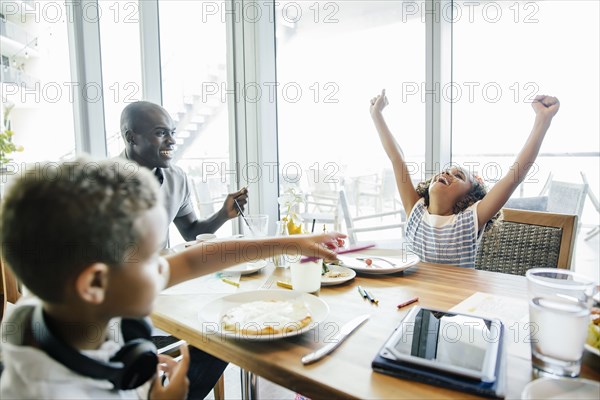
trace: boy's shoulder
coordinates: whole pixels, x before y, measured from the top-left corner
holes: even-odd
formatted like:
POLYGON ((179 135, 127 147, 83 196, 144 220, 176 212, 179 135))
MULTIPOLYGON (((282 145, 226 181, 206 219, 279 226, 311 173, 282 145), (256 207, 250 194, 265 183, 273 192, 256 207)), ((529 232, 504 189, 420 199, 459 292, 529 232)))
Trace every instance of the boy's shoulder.
POLYGON ((19 398, 62 398, 140 398, 135 391, 116 391, 110 382, 102 380, 96 380, 78 374, 50 357, 43 351, 35 347, 23 344, 28 341, 29 332, 31 328, 31 315, 35 306, 30 304, 24 304, 16 307, 2 323, 1 334, 3 338, 1 352, 4 369, 0 378, 0 398, 4 399, 19 398))

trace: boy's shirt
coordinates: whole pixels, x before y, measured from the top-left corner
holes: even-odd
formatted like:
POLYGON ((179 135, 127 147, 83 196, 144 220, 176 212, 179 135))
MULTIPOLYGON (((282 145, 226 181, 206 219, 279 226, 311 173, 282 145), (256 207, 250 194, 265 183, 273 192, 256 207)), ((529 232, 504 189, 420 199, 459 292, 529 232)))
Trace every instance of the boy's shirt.
MULTIPOLYGON (((3 322, 1 333, 2 343, 1 352, 4 369, 0 378, 0 398, 5 399, 121 399, 147 399, 152 380, 134 390, 122 391, 113 389, 113 385, 107 380, 97 380, 76 373, 50 357, 43 351, 30 346, 14 345, 10 340, 20 333, 9 323, 3 322)), ((108 330, 108 339, 99 349, 82 351, 81 353, 91 358, 107 361, 122 347, 123 341, 120 328, 120 320, 114 320, 108 330)), ((30 306, 31 299, 25 304, 18 303, 19 307, 30 306)))

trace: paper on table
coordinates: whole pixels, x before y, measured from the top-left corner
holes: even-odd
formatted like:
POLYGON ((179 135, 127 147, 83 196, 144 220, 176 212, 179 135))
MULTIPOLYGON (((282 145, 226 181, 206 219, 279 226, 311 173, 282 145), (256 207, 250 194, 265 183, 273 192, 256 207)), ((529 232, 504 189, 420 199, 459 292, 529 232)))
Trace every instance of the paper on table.
POLYGON ((505 326, 506 341, 508 354, 529 360, 531 358, 529 325, 528 304, 526 300, 520 300, 509 297, 480 292, 476 293, 450 309, 450 311, 477 315, 483 317, 500 319, 505 326))
POLYGON ((239 284, 241 275, 239 272, 218 272, 213 274, 203 276, 180 283, 161 292, 161 294, 166 295, 197 294, 222 294, 235 293, 238 288, 235 286, 222 281, 222 277, 239 284))

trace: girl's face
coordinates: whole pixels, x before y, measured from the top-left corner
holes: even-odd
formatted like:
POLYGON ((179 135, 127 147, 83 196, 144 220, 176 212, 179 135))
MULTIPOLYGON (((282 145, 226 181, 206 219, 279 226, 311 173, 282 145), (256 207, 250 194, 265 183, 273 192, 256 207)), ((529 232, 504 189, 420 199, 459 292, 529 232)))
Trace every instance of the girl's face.
POLYGON ((434 176, 431 180, 429 187, 429 193, 430 197, 442 196, 454 205, 468 194, 472 186, 472 182, 466 173, 461 169, 457 167, 452 167, 434 176))

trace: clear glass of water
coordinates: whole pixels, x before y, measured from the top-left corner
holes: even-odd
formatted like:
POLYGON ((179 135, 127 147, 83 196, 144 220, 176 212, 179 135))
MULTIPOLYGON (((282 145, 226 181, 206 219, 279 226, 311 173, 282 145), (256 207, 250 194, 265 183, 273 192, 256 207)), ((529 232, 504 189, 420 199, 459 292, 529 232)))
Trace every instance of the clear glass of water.
MULTIPOLYGON (((282 237, 289 235, 287 226, 287 222, 283 221, 277 221, 276 224, 275 237, 282 237)), ((277 267, 285 268, 289 266, 287 260, 287 255, 283 254, 278 256, 274 256, 272 260, 274 265, 277 267)))
POLYGON ((242 224, 242 232, 245 237, 253 237, 255 238, 266 237, 268 233, 268 227, 269 215, 257 214, 255 215, 246 215, 245 220, 242 224))
POLYGON ((536 268, 527 271, 526 276, 528 282, 530 329, 530 334, 532 358, 532 366, 536 375, 553 375, 571 377, 577 377, 580 372, 581 361, 589 322, 590 310, 595 289, 595 283, 587 278, 576 274, 571 271, 552 268, 536 268))

